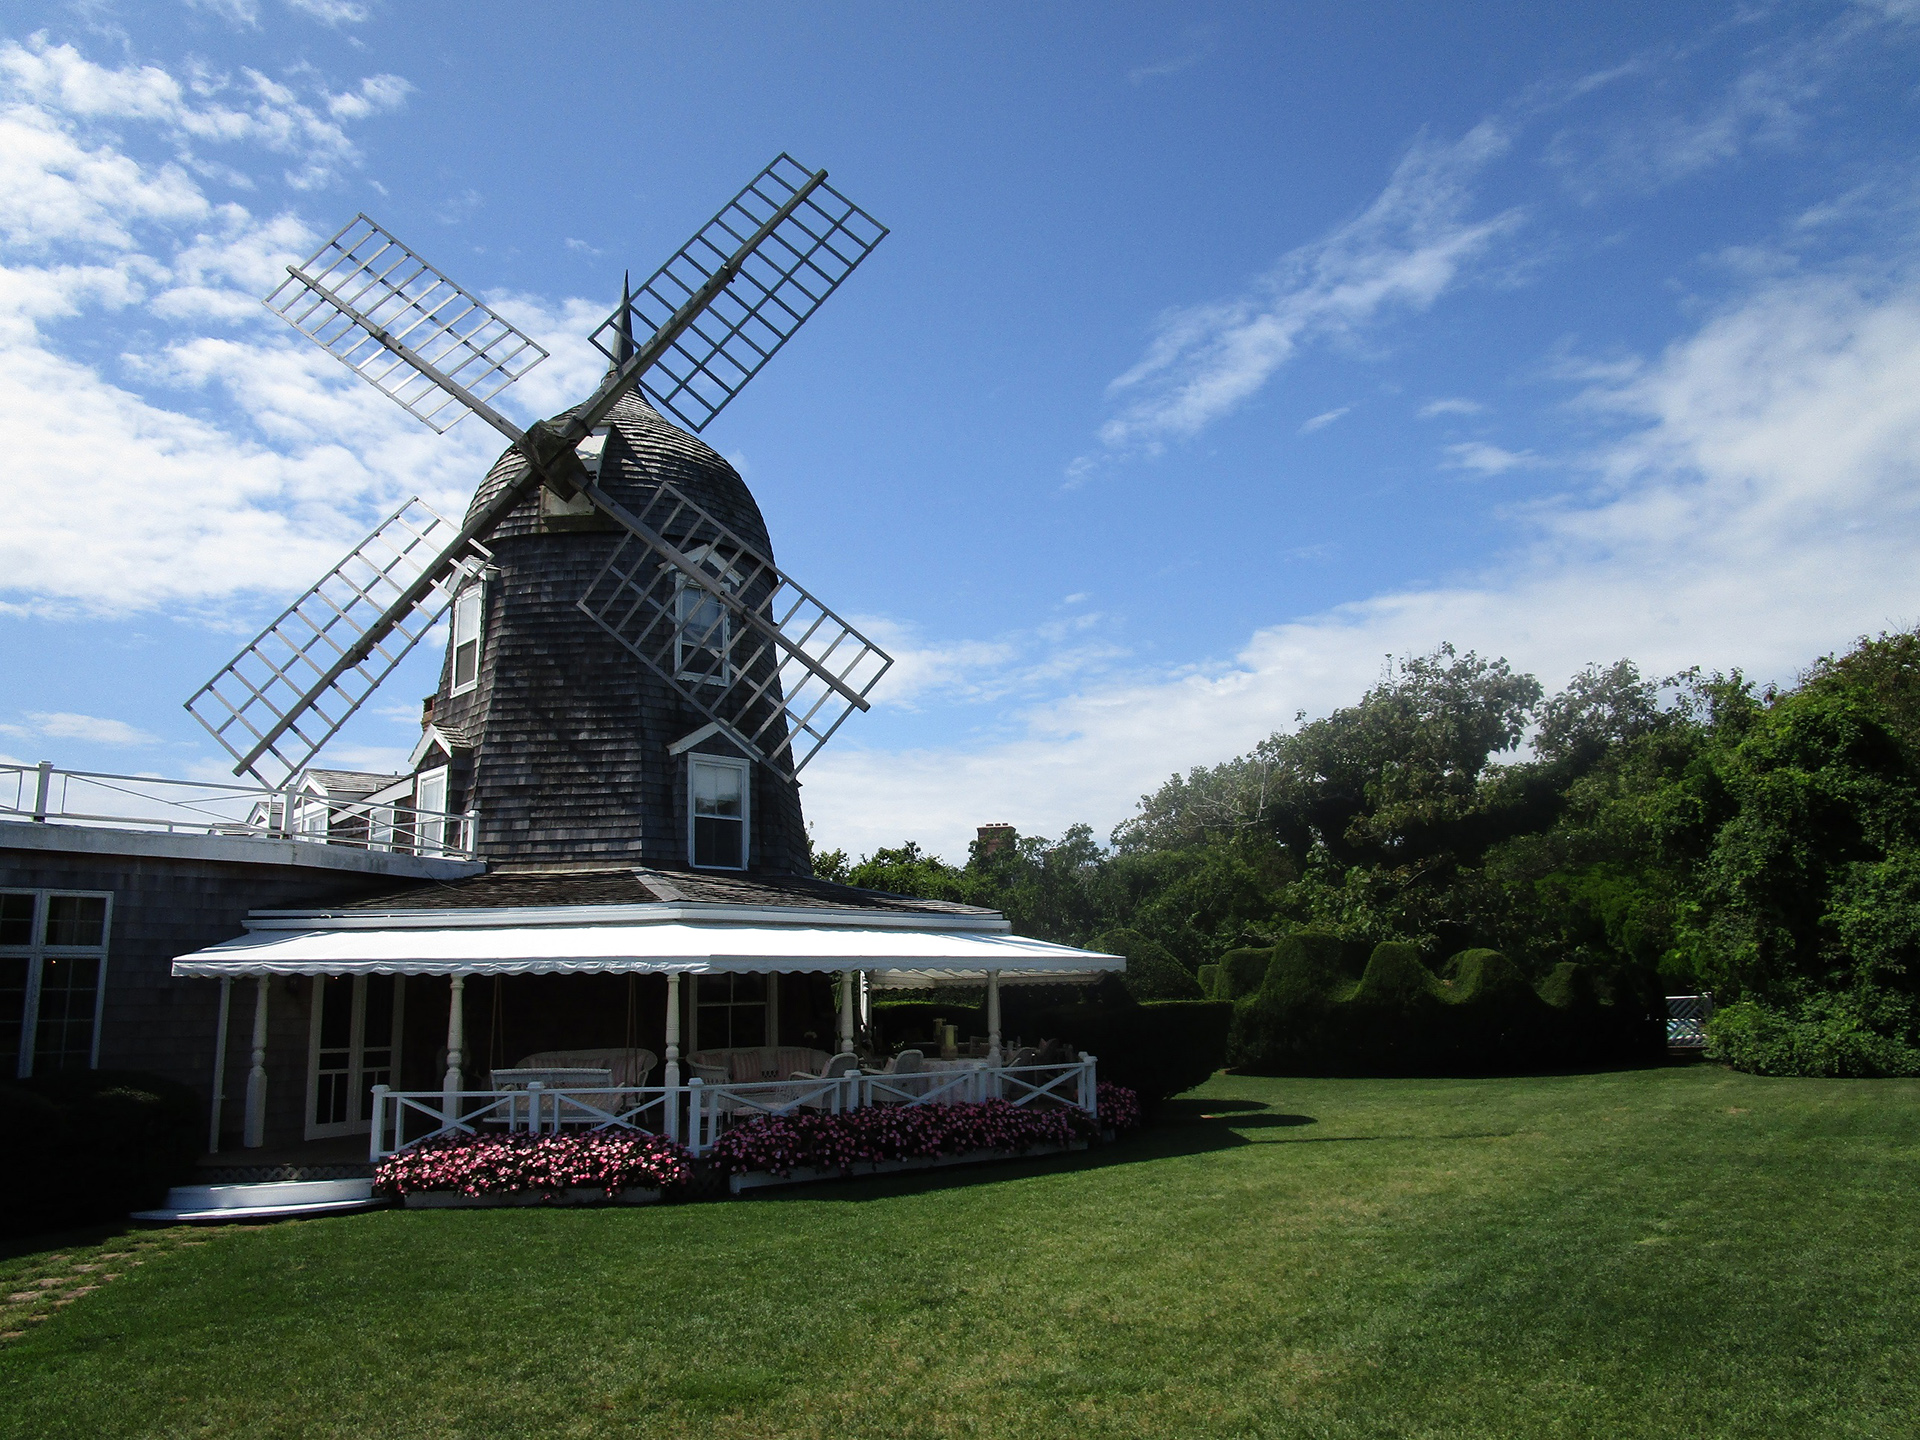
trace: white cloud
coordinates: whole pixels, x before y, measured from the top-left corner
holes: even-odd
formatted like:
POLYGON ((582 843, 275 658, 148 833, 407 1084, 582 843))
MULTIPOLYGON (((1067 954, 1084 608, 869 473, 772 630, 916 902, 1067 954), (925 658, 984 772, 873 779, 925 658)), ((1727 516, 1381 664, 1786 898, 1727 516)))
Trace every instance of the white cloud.
POLYGON ((1498 475, 1517 468, 1533 468, 1545 463, 1531 451, 1511 451, 1495 445, 1476 441, 1448 445, 1446 449, 1451 458, 1447 468, 1465 469, 1486 475, 1498 475))
POLYGON ((1525 541, 1482 573, 1442 587, 1401 591, 1258 630, 1229 664, 1099 684, 1025 713, 1023 734, 1002 744, 900 753, 829 748, 807 771, 806 803, 820 843, 859 851, 911 837, 956 857, 981 821, 1007 815, 1029 833, 1055 834, 1079 819, 1107 829, 1170 773, 1239 753, 1304 707, 1312 715, 1354 700, 1376 676, 1382 654, 1426 651, 1443 640, 1508 657, 1554 686, 1587 662, 1629 656, 1655 675, 1700 662, 1780 678, 1850 638, 1920 617, 1920 344, 1920 280, 1905 274, 1874 280, 1842 275, 1768 282, 1627 377, 1595 384, 1583 398, 1590 410, 1636 428, 1589 460, 1597 488, 1533 513, 1525 541))
MULTIPOLYGON (((251 145, 295 160, 284 179, 297 189, 311 189, 328 184, 362 158, 340 123, 398 107, 410 86, 391 74, 369 77, 355 90, 336 97, 322 90, 309 100, 291 87, 252 69, 243 69, 238 80, 201 69, 189 71, 187 83, 155 65, 100 66, 86 59, 72 45, 54 45, 38 34, 23 44, 10 41, 0 47, 0 102, 27 127, 71 133, 74 126, 127 120, 154 126, 180 149, 182 164, 191 163, 195 145, 251 145)), ((176 182, 164 169, 146 183, 171 184, 176 182)), ((35 164, 43 139, 25 164, 35 164)))
POLYGON ((138 747, 159 743, 157 737, 120 720, 67 712, 31 712, 27 716, 32 733, 45 738, 71 739, 93 744, 116 747, 138 747))
MULTIPOLYGON (((1144 356, 1108 388, 1125 407, 1099 431, 1106 452, 1155 451, 1170 439, 1192 435, 1232 412, 1258 392, 1275 372, 1309 342, 1352 333, 1394 310, 1423 310, 1459 281, 1520 218, 1518 211, 1470 220, 1470 179, 1509 145, 1504 129, 1488 120, 1451 145, 1418 140, 1367 211, 1321 240, 1292 252, 1241 296, 1172 313, 1163 319, 1144 356)), ((1084 456, 1070 471, 1070 479, 1083 477, 1091 460, 1084 456)))
POLYGON ((1484 413, 1487 407, 1482 403, 1466 398, 1450 397, 1435 399, 1422 406, 1417 412, 1418 418, 1429 419, 1444 415, 1473 415, 1484 413))
MULTIPOLYGON (((458 512, 501 442, 475 420, 438 438, 268 315, 257 301, 317 237, 295 216, 256 217, 241 205, 212 203, 182 165, 136 160, 112 132, 92 133, 94 117, 172 137, 212 125, 195 96, 227 85, 219 76, 180 79, 152 67, 99 68, 71 49, 38 42, 0 46, 0 411, 9 417, 8 523, 0 527, 0 612, 115 615, 146 609, 221 611, 232 597, 287 594, 290 577, 317 577, 384 512, 416 492, 444 512, 458 512), (65 353, 58 327, 80 315, 135 310, 143 348, 99 363, 65 353)), ((579 398, 605 365, 583 338, 605 306, 572 301, 557 308, 511 294, 490 298, 531 332, 561 331, 551 360, 507 397, 551 413, 579 398)), ((234 122, 238 144, 288 154, 287 133, 252 114, 234 122)), ((376 75, 358 85, 351 114, 397 104, 405 83, 376 75)), ((252 92, 296 122, 285 93, 255 76, 252 92)))
POLYGON ((371 10, 369 5, 350 0, 285 0, 288 8, 330 26, 362 24, 370 18, 371 10))
POLYGON ((1344 406, 1313 416, 1299 427, 1299 433, 1303 435, 1315 432, 1335 422, 1351 411, 1352 406, 1344 406))
POLYGON ((237 28, 259 29, 259 9, 258 0, 186 0, 189 8, 206 12, 226 21, 237 28))

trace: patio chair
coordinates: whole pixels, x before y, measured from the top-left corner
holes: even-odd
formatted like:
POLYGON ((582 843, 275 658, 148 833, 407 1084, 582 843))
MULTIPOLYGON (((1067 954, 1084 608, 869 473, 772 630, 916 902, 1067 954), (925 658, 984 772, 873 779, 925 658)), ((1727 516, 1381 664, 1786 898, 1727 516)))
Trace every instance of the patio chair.
POLYGON ((893 1094, 881 1088, 873 1096, 875 1103, 906 1103, 906 1097, 924 1094, 928 1082, 900 1078, 911 1076, 924 1076, 928 1072, 923 1052, 918 1049, 906 1049, 890 1059, 882 1071, 882 1085, 891 1087, 893 1094))

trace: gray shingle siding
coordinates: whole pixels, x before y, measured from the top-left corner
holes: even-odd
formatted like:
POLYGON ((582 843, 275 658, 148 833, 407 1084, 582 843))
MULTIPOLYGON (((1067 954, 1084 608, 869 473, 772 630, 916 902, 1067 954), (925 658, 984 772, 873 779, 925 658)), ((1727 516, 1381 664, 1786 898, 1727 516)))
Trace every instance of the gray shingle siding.
MULTIPOLYGON (((490 862, 523 865, 686 864, 685 759, 667 753, 668 746, 707 720, 575 607, 622 537, 596 524, 542 522, 538 490, 509 515, 487 542, 496 557, 486 594, 480 684, 462 696, 451 696, 451 655, 447 656, 434 706, 434 724, 465 744, 450 770, 450 809, 479 811, 478 853, 490 862)), ((771 559, 772 549, 759 509, 738 473, 710 447, 670 425, 640 399, 630 396, 615 407, 600 482, 615 499, 639 511, 653 488, 648 471, 663 475, 771 559)), ((808 874, 810 862, 797 784, 755 765, 750 846, 755 870, 808 874)), ((477 510, 521 468, 511 452, 497 464, 474 498, 477 510)))

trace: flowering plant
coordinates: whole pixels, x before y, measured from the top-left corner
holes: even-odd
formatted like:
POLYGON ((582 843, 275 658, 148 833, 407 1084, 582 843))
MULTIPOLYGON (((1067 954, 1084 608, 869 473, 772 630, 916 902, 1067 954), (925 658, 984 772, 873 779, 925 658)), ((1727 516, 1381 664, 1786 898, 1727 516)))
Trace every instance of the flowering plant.
POLYGON ((1100 1122, 1118 1135, 1138 1129, 1143 1122, 1142 1108, 1138 1094, 1129 1087, 1102 1081, 1097 1084, 1097 1103, 1100 1122))
POLYGON ((450 1191, 467 1196, 495 1195, 537 1190, 552 1198, 571 1188, 601 1187, 610 1199, 626 1189, 655 1189, 687 1182, 693 1172, 685 1149, 664 1138, 625 1131, 599 1130, 582 1133, 537 1135, 455 1133, 428 1140, 384 1158, 375 1169, 374 1194, 393 1197, 421 1191, 450 1191))
POLYGON ((715 1162, 728 1173, 763 1171, 784 1177, 799 1167, 847 1171, 853 1164, 962 1155, 982 1151, 1022 1152, 1040 1146, 1058 1146, 1098 1138, 1104 1125, 1116 1123, 1105 1113, 1110 1103, 1125 1117, 1116 1129, 1138 1125, 1138 1098, 1122 1087, 1102 1085, 1099 1097, 1102 1114, 1099 1120, 1076 1108, 1038 1110, 995 1098, 980 1102, 913 1106, 885 1105, 834 1114, 798 1112, 760 1117, 725 1131, 710 1152, 715 1162))

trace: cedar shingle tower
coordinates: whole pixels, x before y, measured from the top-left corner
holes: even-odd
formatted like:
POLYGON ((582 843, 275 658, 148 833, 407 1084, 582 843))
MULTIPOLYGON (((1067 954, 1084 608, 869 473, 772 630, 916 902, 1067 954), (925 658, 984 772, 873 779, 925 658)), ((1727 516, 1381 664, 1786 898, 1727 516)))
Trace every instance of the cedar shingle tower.
MULTIPOLYGON (((477 853, 498 866, 544 868, 637 864, 808 874, 810 867, 797 783, 742 753, 686 702, 602 628, 586 621, 576 604, 622 540, 622 529, 585 502, 570 505, 537 487, 489 537, 493 563, 455 602, 453 633, 413 769, 424 778, 445 767, 448 811, 477 813, 477 853)), ((737 471, 711 447, 667 422, 637 395, 628 394, 610 412, 597 475, 602 489, 631 512, 646 513, 661 477, 770 560, 774 555, 759 508, 737 471)), ((522 466, 509 449, 481 484, 468 513, 477 513, 522 466)), ((667 536, 691 550, 702 537, 691 533, 667 536)))

